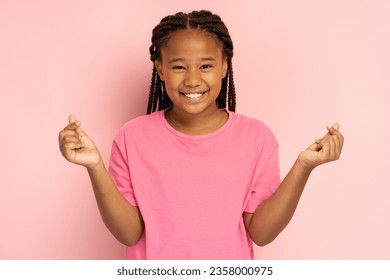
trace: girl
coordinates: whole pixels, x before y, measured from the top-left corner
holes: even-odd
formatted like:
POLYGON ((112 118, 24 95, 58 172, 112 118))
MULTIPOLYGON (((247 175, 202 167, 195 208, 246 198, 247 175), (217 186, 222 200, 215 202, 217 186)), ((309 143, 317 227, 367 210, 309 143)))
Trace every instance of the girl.
POLYGON ((235 92, 232 67, 233 45, 227 29, 219 17, 207 11, 195 11, 188 14, 180 13, 165 17, 153 31, 150 53, 154 65, 147 114, 131 120, 120 129, 113 143, 109 171, 105 167, 97 148, 72 114, 69 118, 69 124, 59 134, 60 151, 68 161, 84 166, 88 171, 101 215, 106 226, 117 239, 127 246, 126 259, 254 259, 252 242, 260 246, 270 243, 286 226, 292 217, 311 171, 319 165, 339 158, 343 144, 343 137, 338 130, 340 125, 328 126, 326 135, 301 152, 287 176, 280 182, 278 158, 278 144, 272 132, 261 122, 235 113, 235 92))

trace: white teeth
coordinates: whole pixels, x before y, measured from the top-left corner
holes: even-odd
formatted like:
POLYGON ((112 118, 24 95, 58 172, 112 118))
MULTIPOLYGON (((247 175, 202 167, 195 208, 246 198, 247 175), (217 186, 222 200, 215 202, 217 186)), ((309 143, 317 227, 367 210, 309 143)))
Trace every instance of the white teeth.
POLYGON ((185 94, 186 97, 193 99, 199 98, 204 94, 200 93, 192 93, 190 94, 185 94))

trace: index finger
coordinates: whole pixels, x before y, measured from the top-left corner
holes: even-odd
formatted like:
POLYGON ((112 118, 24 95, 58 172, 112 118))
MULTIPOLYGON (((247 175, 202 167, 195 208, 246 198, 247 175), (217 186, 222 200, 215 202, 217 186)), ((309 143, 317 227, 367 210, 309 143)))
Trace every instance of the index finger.
POLYGON ((316 144, 317 143, 321 142, 324 138, 328 137, 328 136, 337 134, 340 135, 339 131, 340 125, 341 124, 337 123, 337 122, 332 125, 327 125, 327 127, 326 127, 328 131, 322 138, 318 139, 315 140, 316 144))
POLYGON ((343 135, 341 134, 339 130, 340 126, 338 123, 336 123, 331 127, 329 127, 329 134, 333 136, 336 136, 339 141, 341 143, 341 147, 343 145, 344 139, 343 135))

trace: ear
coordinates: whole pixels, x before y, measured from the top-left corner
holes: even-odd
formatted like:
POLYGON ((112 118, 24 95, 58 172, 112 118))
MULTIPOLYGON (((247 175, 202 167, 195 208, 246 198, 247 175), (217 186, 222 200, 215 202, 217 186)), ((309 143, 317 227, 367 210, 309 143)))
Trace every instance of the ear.
POLYGON ((228 64, 227 57, 225 57, 224 60, 223 64, 223 68, 221 69, 223 69, 222 78, 225 78, 227 74, 228 70, 228 64))
POLYGON ((156 68, 158 74, 161 80, 164 81, 163 71, 162 70, 162 65, 161 63, 157 58, 154 62, 154 64, 156 68))

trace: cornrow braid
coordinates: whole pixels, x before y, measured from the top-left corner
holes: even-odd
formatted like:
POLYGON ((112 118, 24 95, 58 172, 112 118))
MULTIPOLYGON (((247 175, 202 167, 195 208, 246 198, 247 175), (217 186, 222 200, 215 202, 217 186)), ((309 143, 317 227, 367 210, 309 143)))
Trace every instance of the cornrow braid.
MULTIPOLYGON (((224 109, 227 105, 229 111, 235 111, 236 103, 236 98, 233 74, 232 60, 233 54, 233 44, 227 28, 219 16, 210 12, 205 10, 195 11, 187 14, 182 12, 164 17, 158 25, 153 29, 152 34, 151 45, 149 49, 151 62, 161 58, 161 48, 166 42, 171 34, 176 31, 186 29, 198 29, 203 30, 215 36, 223 45, 224 54, 227 58, 228 70, 226 77, 222 79, 222 84, 220 93, 216 100, 217 108, 224 109)), ((169 108, 173 106, 172 102, 168 96, 166 91, 164 82, 160 78, 154 65, 153 66, 152 77, 147 110, 147 114, 169 108)))

